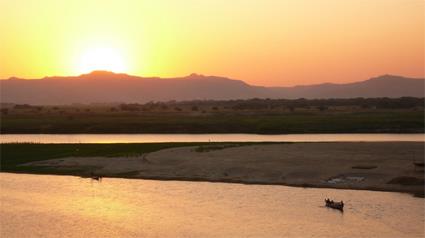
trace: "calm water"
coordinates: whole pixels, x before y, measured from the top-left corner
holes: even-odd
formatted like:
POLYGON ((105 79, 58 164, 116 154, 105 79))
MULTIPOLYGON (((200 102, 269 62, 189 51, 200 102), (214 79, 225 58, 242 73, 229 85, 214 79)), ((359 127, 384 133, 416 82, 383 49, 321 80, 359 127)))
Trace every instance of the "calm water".
POLYGON ((409 195, 396 193, 344 190, 294 188, 282 186, 247 185, 216 183, 110 179, 105 179, 100 183, 78 177, 12 174, 0 173, 1 190, 0 195, 0 237, 188 237, 410 237, 424 237, 424 199, 413 197, 409 195), (323 207, 323 198, 328 197, 345 200, 346 208, 344 213, 323 207))
POLYGON ((17 134, 2 134, 0 137, 0 143, 26 142, 39 143, 133 143, 156 142, 206 142, 210 141, 215 142, 244 142, 248 141, 253 142, 265 141, 270 142, 335 142, 382 141, 406 141, 425 142, 425 134, 297 134, 275 135, 241 134, 17 134))

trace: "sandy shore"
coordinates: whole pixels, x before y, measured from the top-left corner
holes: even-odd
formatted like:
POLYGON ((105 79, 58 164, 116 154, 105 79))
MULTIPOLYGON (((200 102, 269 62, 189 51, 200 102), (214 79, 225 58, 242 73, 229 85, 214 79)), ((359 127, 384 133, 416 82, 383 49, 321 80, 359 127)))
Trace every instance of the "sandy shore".
POLYGON ((366 143, 289 143, 262 145, 255 145, 224 148, 210 147, 181 147, 162 150, 137 157, 71 157, 28 163, 23 166, 43 166, 56 169, 60 171, 79 170, 80 175, 87 175, 92 172, 101 176, 170 180, 191 180, 267 184, 279 184, 295 186, 377 190, 386 191, 393 191, 413 193, 422 197, 424 193, 424 168, 415 168, 413 161, 419 162, 424 160, 424 143, 408 142, 368 142, 366 143))

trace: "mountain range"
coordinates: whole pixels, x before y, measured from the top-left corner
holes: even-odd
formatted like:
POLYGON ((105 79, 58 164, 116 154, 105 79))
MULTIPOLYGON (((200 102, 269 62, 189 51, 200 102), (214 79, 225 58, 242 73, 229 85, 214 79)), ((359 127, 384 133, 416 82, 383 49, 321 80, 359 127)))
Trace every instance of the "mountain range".
POLYGON ((39 79, 22 79, 14 77, 8 79, 0 80, 1 103, 38 104, 51 104, 92 103, 142 103, 150 101, 189 100, 217 100, 263 98, 285 98, 289 99, 302 98, 321 98, 348 98, 363 97, 367 98, 386 97, 394 98, 407 96, 412 97, 425 97, 425 78, 412 78, 390 75, 385 75, 358 82, 341 84, 326 83, 322 84, 287 87, 267 87, 250 85, 242 81, 222 77, 193 74, 185 77, 173 78, 141 77, 104 71, 94 71, 90 73, 78 76, 62 77, 47 77, 39 79))

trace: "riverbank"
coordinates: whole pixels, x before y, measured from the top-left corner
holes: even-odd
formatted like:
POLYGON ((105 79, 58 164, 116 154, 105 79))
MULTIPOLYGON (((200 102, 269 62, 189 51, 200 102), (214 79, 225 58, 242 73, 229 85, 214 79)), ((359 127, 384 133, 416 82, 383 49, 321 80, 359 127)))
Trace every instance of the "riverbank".
POLYGON ((423 168, 415 168, 414 162, 423 162, 424 142, 355 142, 329 143, 160 143, 138 144, 21 144, 2 144, 2 171, 11 172, 54 174, 66 174, 82 176, 88 176, 92 173, 100 176, 111 177, 154 179, 244 183, 249 184, 276 184, 305 187, 317 187, 405 192, 424 197, 424 175, 423 168))
POLYGON ((176 134, 232 133, 271 134, 297 134, 320 133, 424 133, 424 110, 354 110, 349 109, 319 111, 311 109, 304 109, 293 112, 289 111, 270 110, 266 111, 218 111, 152 112, 101 111, 93 109, 74 111, 72 107, 67 109, 41 112, 37 111, 26 111, 14 110, 1 117, 0 131, 4 134, 121 134, 126 133, 130 134, 163 133, 176 134))

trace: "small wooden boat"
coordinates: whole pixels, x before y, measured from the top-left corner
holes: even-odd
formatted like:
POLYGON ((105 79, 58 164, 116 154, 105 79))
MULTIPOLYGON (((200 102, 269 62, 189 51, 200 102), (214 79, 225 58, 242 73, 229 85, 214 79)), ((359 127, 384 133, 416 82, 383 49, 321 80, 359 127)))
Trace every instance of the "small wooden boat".
POLYGON ((101 181, 102 177, 100 176, 91 176, 91 179, 99 181, 101 181))
POLYGON ((325 203, 326 207, 328 207, 342 211, 343 211, 344 205, 343 201, 339 202, 334 202, 333 200, 325 199, 325 203))

